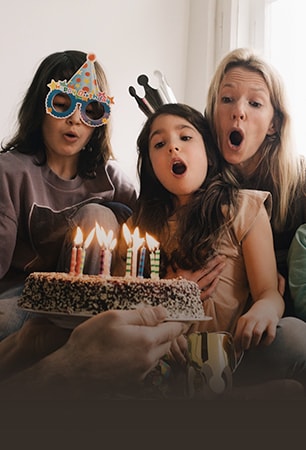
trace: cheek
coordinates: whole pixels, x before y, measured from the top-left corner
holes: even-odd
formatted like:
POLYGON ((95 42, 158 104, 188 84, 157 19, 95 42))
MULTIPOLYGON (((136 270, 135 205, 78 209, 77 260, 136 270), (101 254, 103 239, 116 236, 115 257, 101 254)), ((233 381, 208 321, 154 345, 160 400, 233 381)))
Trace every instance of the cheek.
POLYGON ((206 178, 208 170, 208 161, 206 155, 202 154, 198 156, 196 164, 194 164, 193 170, 193 174, 192 176, 194 181, 198 186, 202 185, 202 184, 206 178))
POLYGON ((163 166, 162 158, 161 158, 160 154, 154 152, 150 152, 149 154, 149 158, 152 166, 153 171, 156 177, 158 174, 163 166))
POLYGON ((93 134, 95 129, 92 127, 90 127, 84 124, 84 134, 83 134, 85 142, 88 143, 91 138, 93 134))

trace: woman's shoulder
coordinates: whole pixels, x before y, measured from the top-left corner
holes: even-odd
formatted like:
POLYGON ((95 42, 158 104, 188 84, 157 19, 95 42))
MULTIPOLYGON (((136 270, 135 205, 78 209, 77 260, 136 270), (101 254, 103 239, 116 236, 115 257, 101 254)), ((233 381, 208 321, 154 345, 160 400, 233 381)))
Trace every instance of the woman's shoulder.
POLYGON ((271 194, 269 191, 250 189, 240 189, 238 192, 238 197, 241 201, 260 202, 264 202, 266 199, 271 198, 271 194))
POLYGON ((105 168, 105 170, 108 175, 112 181, 113 182, 118 185, 124 185, 129 187, 135 189, 135 185, 132 180, 130 176, 126 173, 117 160, 110 160, 106 163, 105 168))
POLYGON ((233 223, 233 226, 235 230, 235 234, 240 242, 246 234, 253 225, 260 211, 264 208, 267 212, 269 218, 271 217, 272 205, 272 197, 269 191, 265 191, 253 190, 245 189, 241 189, 238 193, 238 210, 233 223))
POLYGON ((2 171, 7 171, 11 170, 15 172, 20 168, 24 169, 30 165, 33 165, 33 158, 32 154, 31 156, 27 154, 21 153, 15 150, 10 150, 12 151, 4 152, 0 152, 0 167, 2 171))

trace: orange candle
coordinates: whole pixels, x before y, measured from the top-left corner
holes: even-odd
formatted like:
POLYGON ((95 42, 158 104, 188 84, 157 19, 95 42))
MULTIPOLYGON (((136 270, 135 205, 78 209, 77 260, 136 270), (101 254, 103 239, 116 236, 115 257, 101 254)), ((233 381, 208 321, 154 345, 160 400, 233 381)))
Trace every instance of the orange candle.
POLYGON ((74 241, 74 244, 72 248, 70 266, 70 273, 71 275, 75 275, 79 269, 81 258, 80 252, 79 248, 81 247, 83 240, 83 235, 81 230, 80 227, 77 227, 76 233, 74 241))
POLYGON ((72 248, 71 256, 70 269, 70 274, 73 275, 75 274, 76 263, 77 257, 77 247, 74 245, 72 248))

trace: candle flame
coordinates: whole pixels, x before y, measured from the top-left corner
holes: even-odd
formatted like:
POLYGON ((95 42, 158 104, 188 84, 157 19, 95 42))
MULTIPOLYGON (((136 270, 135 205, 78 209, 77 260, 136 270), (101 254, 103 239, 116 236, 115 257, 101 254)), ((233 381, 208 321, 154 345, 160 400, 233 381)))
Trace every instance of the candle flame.
POLYGON ((117 239, 115 238, 109 245, 109 250, 110 250, 112 251, 115 247, 117 243, 117 239))
POLYGON ((84 244, 84 248, 87 249, 91 242, 94 236, 95 232, 95 228, 93 228, 87 237, 84 244))
POLYGON ((100 246, 101 247, 103 246, 105 241, 106 241, 106 234, 104 228, 96 223, 96 227, 95 225, 97 239, 100 246))
POLYGON ((137 251, 137 249, 141 246, 144 241, 144 238, 140 238, 139 229, 140 228, 136 227, 133 234, 132 238, 133 244, 133 251, 137 251))
POLYGON ((151 252, 159 248, 159 242, 157 240, 147 233, 146 234, 146 240, 148 247, 151 252))
POLYGON ((83 241, 83 234, 81 229, 79 228, 81 227, 77 227, 76 235, 74 240, 74 244, 77 246, 78 246, 82 245, 83 241))
POLYGON ((124 223, 122 229, 125 240, 127 244, 127 245, 131 244, 132 239, 131 234, 128 227, 127 227, 126 223, 124 223))
POLYGON ((102 247, 102 246, 106 249, 112 250, 116 247, 117 239, 113 239, 113 234, 114 236, 113 230, 109 230, 107 234, 106 233, 103 227, 96 224, 96 228, 95 229, 98 241, 100 246, 102 247))

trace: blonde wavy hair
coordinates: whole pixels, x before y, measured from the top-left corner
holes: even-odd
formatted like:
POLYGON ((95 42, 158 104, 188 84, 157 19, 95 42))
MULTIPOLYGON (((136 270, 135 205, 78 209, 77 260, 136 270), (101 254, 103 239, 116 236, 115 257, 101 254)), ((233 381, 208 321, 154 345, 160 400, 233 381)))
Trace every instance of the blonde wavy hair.
MULTIPOLYGON (((211 81, 208 92, 205 113, 210 125, 214 138, 218 143, 215 122, 215 111, 219 88, 225 74, 233 67, 240 67, 261 74, 269 90, 270 98, 274 111, 274 119, 275 135, 267 136, 258 150, 260 156, 258 164, 250 179, 242 180, 242 187, 255 189, 268 190, 272 193, 273 203, 272 224, 274 229, 279 231, 283 230, 288 219, 288 213, 295 197, 296 192, 303 189, 305 178, 305 164, 303 159, 296 151, 291 130, 291 120, 288 108, 286 95, 282 79, 278 72, 251 49, 243 48, 238 48, 227 54, 220 62, 211 81)), ((238 174, 238 169, 234 166, 225 163, 225 169, 238 174)))

